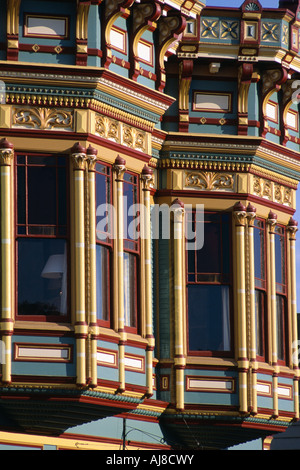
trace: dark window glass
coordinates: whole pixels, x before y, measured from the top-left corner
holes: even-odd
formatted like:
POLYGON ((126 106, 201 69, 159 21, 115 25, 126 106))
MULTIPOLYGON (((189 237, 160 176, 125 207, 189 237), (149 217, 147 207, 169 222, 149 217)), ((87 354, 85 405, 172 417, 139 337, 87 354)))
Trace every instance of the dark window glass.
POLYGON ((275 257, 276 263, 275 261, 276 271, 276 291, 278 292, 285 293, 285 287, 286 283, 285 274, 285 235, 283 227, 277 225, 275 233, 275 257))
POLYGON ((125 171, 123 178, 124 224, 124 242, 123 246, 124 250, 124 305, 125 327, 136 329, 137 327, 137 293, 138 289, 137 276, 137 267, 139 252, 139 234, 140 228, 138 223, 139 219, 138 203, 139 199, 138 188, 138 177, 131 173, 125 171))
POLYGON ((286 280, 286 234, 283 226, 277 225, 275 231, 275 261, 276 283, 276 311, 277 323, 276 327, 277 335, 277 354, 278 360, 284 362, 285 360, 285 345, 287 340, 286 335, 286 295, 287 291, 286 280))
POLYGON ((96 167, 96 174, 95 178, 96 182, 96 237, 97 241, 101 242, 106 242, 110 243, 112 235, 112 224, 111 201, 111 176, 110 167, 97 162, 96 167))
POLYGON ((257 218, 254 223, 253 235, 254 237, 254 264, 255 286, 255 308, 256 330, 256 354, 264 359, 266 349, 264 332, 265 324, 266 307, 265 303, 266 293, 266 272, 265 259, 266 251, 265 224, 264 220, 257 218))
POLYGON ((202 230, 197 231, 195 224, 204 224, 204 244, 198 243, 202 248, 193 250, 187 249, 187 279, 188 325, 189 351, 201 351, 211 352, 218 351, 229 352, 231 348, 230 313, 230 260, 231 256, 230 231, 230 218, 228 214, 218 213, 205 213, 204 218, 200 217, 196 222, 196 212, 187 215, 187 220, 193 223, 192 228, 194 233, 203 234, 202 230))
POLYGON ((67 236, 67 181, 65 157, 30 155, 17 155, 17 260, 18 264, 17 293, 18 316, 30 317, 55 320, 58 316, 67 315, 67 236))
POLYGON ((110 255, 109 248, 103 245, 97 244, 96 249, 96 266, 97 288, 97 318, 98 320, 107 322, 109 319, 109 311, 110 291, 109 278, 110 280, 109 263, 109 257, 110 255))
POLYGON ((280 295, 276 295, 276 306, 277 328, 277 355, 279 360, 281 361, 285 361, 285 301, 284 297, 280 295))
POLYGON ((18 239, 18 311, 19 315, 34 316, 54 316, 67 314, 67 261, 66 244, 65 240, 59 239, 35 238, 26 238, 18 239))
POLYGON ((67 205, 66 174, 65 159, 53 156, 49 157, 37 156, 26 156, 22 155, 17 157, 17 175, 18 231, 19 235, 24 233, 22 226, 26 225, 27 235, 59 235, 59 229, 65 228, 64 233, 66 233, 67 217, 67 205))
POLYGON ((188 289, 189 333, 189 349, 193 351, 230 351, 230 326, 229 303, 229 287, 218 285, 190 285, 188 289))
POLYGON ((137 324, 136 314, 137 306, 137 292, 136 287, 137 277, 136 279, 137 272, 136 259, 136 255, 130 253, 124 252, 124 310, 125 326, 127 327, 136 328, 137 324))
POLYGON ((262 357, 265 355, 264 342, 264 320, 265 304, 264 306, 265 300, 265 292, 255 289, 255 309, 256 331, 256 351, 257 355, 262 357))
POLYGON ((102 326, 109 326, 110 316, 110 279, 111 275, 110 268, 110 255, 112 247, 112 226, 111 201, 111 167, 97 161, 95 169, 96 213, 96 268, 97 298, 97 318, 102 326))

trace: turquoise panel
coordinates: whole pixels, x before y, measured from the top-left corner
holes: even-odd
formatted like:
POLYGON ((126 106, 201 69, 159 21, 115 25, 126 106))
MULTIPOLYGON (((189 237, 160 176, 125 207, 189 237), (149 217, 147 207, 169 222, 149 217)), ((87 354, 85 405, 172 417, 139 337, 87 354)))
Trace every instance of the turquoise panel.
POLYGON ((103 366, 97 366, 97 375, 98 379, 113 381, 117 382, 119 378, 118 369, 118 368, 107 367, 103 366))
POLYGON ((24 51, 19 51, 19 61, 24 62, 29 62, 37 64, 54 64, 75 65, 75 55, 71 55, 62 53, 58 54, 53 53, 44 53, 24 51))
POLYGON ((280 399, 279 397, 278 402, 278 409, 281 411, 285 411, 294 412, 294 404, 293 400, 288 400, 280 399))
POLYGON ((40 448, 27 446, 21 446, 10 444, 0 444, 0 451, 5 450, 3 451, 7 450, 11 451, 16 450, 20 451, 27 450, 31 450, 29 451, 36 450, 41 450, 40 448))
POLYGON ((277 46, 281 45, 283 33, 282 32, 282 22, 279 20, 270 19, 266 19, 261 22, 261 43, 262 45, 273 46, 277 46))
POLYGON ((71 377, 76 375, 76 370, 74 360, 76 353, 75 341, 73 338, 63 337, 39 337, 17 336, 13 336, 12 341, 12 348, 16 342, 29 345, 34 344, 44 345, 51 344, 62 344, 73 345, 73 362, 69 363, 50 362, 42 361, 12 361, 12 375, 31 375, 50 376, 71 377))
POLYGON ((200 41, 204 43, 206 42, 213 43, 235 44, 239 42, 239 31, 240 27, 239 22, 236 18, 229 18, 207 17, 203 17, 201 20, 200 37, 200 41))
POLYGON ((99 6, 97 5, 90 5, 89 11, 88 24, 88 47, 91 48, 101 49, 101 23, 99 6))

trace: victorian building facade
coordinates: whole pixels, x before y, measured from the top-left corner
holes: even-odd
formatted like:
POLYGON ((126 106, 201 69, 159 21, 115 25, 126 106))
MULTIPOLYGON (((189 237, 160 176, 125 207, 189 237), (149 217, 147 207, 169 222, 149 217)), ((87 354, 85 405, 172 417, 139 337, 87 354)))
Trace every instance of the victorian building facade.
POLYGON ((296 284, 295 280, 296 192, 300 177, 299 122, 300 67, 299 44, 300 13, 298 2, 281 2, 275 9, 263 9, 258 0, 247 0, 238 8, 207 7, 199 0, 126 0, 74 1, 1 0, 0 57, 1 102, 0 106, 1 262, 1 317, 0 448, 147 450, 190 449, 223 449, 256 440, 266 449, 274 433, 282 432, 299 419, 299 383, 296 284))

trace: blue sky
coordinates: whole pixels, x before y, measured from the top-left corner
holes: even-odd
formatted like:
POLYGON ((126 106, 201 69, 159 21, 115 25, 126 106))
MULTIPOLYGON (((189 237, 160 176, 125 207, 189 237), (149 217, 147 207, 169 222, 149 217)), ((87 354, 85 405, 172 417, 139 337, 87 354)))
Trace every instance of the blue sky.
MULTIPOLYGON (((297 280, 297 310, 300 314, 300 184, 297 193, 296 204, 298 209, 293 217, 299 222, 299 231, 297 232, 296 251, 296 258, 297 280)), ((206 6, 224 6, 234 8, 239 8, 242 4, 244 0, 206 0, 206 6)), ((262 7, 267 8, 277 8, 280 0, 260 0, 262 7)))

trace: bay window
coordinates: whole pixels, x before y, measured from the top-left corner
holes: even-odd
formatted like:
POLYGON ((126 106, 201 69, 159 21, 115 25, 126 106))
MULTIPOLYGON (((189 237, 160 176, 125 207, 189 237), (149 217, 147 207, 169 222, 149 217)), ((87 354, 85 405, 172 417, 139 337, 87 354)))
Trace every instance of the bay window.
POLYGON ((68 234, 67 211, 67 175, 66 160, 64 156, 50 155, 21 155, 16 155, 17 205, 16 221, 17 249, 17 315, 18 319, 57 320, 66 316, 68 312, 68 290, 67 286, 68 266, 68 247, 67 238, 68 234))
MULTIPOLYGON (((228 354, 231 349, 230 302, 231 280, 231 268, 230 217, 229 213, 208 212, 204 213, 204 220, 196 221, 196 212, 189 212, 187 216, 187 222, 192 224, 193 232, 197 235, 195 228, 196 223, 204 223, 204 243, 202 249, 187 250, 187 298, 188 320, 188 347, 191 354, 200 353, 210 355, 223 353, 228 354)), ((202 246, 195 241, 195 246, 202 246)))

